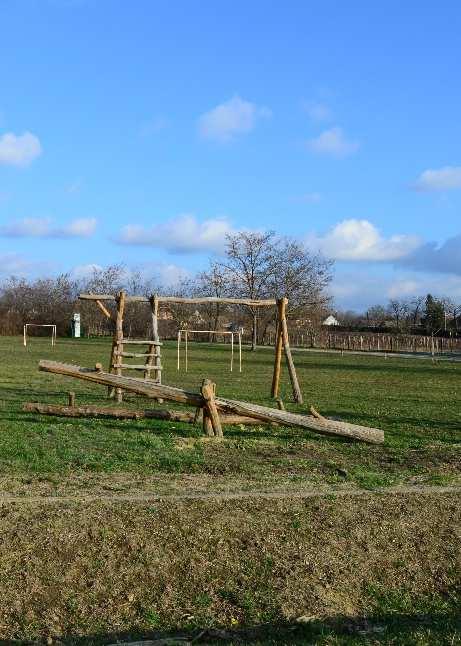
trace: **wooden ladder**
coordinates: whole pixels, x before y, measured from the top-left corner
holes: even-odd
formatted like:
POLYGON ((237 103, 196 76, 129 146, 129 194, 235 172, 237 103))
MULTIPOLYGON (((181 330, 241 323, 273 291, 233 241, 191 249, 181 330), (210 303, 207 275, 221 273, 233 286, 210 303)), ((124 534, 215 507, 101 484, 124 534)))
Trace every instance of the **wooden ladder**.
MULTIPOLYGON (((143 371, 144 379, 149 380, 153 379, 156 383, 160 384, 162 367, 161 362, 161 348, 162 344, 159 339, 158 330, 158 300, 156 296, 150 298, 152 313, 152 338, 147 340, 139 339, 126 339, 123 334, 123 321, 125 306, 125 292, 121 291, 116 298, 117 306, 117 313, 115 331, 112 346, 110 372, 122 376, 124 370, 135 371, 143 371), (144 363, 127 363, 125 359, 144 359, 144 363), (135 345, 134 351, 126 351, 125 345, 135 345), (145 346, 140 348, 138 353, 135 346, 145 346)), ((123 398, 122 389, 118 388, 115 391, 116 400, 119 404, 123 398)), ((114 388, 109 391, 110 396, 114 395, 114 388)))

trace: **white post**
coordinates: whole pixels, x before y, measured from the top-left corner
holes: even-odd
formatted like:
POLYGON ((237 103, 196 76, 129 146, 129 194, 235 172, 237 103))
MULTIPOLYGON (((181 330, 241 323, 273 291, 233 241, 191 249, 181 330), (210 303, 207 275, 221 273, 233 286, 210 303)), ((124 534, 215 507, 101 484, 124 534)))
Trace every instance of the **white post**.
POLYGON ((234 346, 234 334, 232 331, 231 336, 231 354, 230 369, 231 373, 233 370, 233 364, 234 346))
POLYGON ((179 329, 178 333, 177 344, 177 369, 179 372, 180 368, 180 344, 181 336, 181 332, 179 329))
POLYGON ((239 372, 242 372, 242 345, 241 341, 242 335, 241 329, 238 334, 239 346, 239 372))
POLYGON ((188 368, 188 332, 186 329, 185 334, 185 371, 187 374, 188 368))
POLYGON ((23 330, 23 343, 26 348, 27 344, 27 336, 26 338, 27 333, 26 328, 27 328, 27 324, 25 324, 23 330))

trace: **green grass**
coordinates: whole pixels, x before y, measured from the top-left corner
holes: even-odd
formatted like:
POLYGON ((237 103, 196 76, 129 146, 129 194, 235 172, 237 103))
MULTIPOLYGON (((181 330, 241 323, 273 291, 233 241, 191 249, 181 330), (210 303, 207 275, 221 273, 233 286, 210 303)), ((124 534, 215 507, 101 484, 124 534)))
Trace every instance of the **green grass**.
MULTIPOLYGON (((38 359, 47 358, 89 366, 100 360, 106 366, 110 351, 110 340, 59 340, 54 350, 47 339, 32 338, 27 349, 22 346, 21 339, 0 337, 1 370, 0 375, 0 465, 3 475, 52 479, 78 474, 136 474, 140 477, 194 475, 211 477, 216 483, 234 481, 242 488, 257 486, 296 487, 321 484, 374 488, 405 483, 448 484, 459 482, 461 469, 461 364, 402 359, 295 352, 294 356, 305 401, 304 406, 292 404, 288 376, 283 374, 282 395, 288 410, 303 412, 312 404, 324 415, 383 429, 386 437, 384 446, 372 446, 319 436, 304 430, 266 427, 226 427, 224 442, 204 442, 199 427, 153 420, 126 421, 58 418, 22 413, 24 401, 66 403, 68 390, 75 390, 78 403, 109 405, 105 388, 58 376, 38 372, 38 359)), ((163 348, 164 382, 197 390, 204 376, 216 381, 220 395, 271 405, 270 393, 273 353, 267 347, 254 352, 244 349, 242 374, 229 371, 229 346, 190 344, 189 373, 176 372, 176 344, 167 342, 163 348)), ((128 395, 124 405, 138 408, 153 406, 152 401, 128 395)))
MULTIPOLYGON (((320 436, 301 429, 265 427, 226 427, 224 441, 204 439, 200 427, 154 420, 122 421, 47 417, 21 412, 24 401, 66 403, 68 390, 76 391, 78 403, 109 405, 105 388, 37 371, 39 359, 50 358, 92 367, 98 360, 107 366, 110 340, 61 340, 53 350, 46 339, 33 339, 25 350, 19 338, 0 338, 0 448, 1 492, 25 496, 100 493, 211 491, 325 489, 330 494, 322 498, 169 500, 118 502, 112 499, 1 504, 0 546, 0 639, 44 642, 49 635, 67 645, 113 643, 119 638, 148 638, 186 634, 195 637, 205 628, 204 644, 223 643, 212 630, 224 631, 228 643, 350 645, 373 644, 406 645, 459 644, 461 640, 459 605, 459 497, 456 490, 338 496, 334 488, 373 489, 401 484, 450 485, 461 482, 461 364, 295 351, 294 356, 305 401, 304 407, 292 404, 287 374, 283 375, 282 395, 288 410, 305 412, 312 403, 323 415, 384 429, 386 440, 382 447, 320 436)), ((274 406, 269 396, 273 356, 272 350, 244 351, 242 374, 229 372, 229 346, 191 344, 188 374, 176 372, 176 344, 167 342, 163 348, 164 382, 197 390, 204 376, 216 381, 220 395, 274 406)), ((125 407, 144 408, 155 404, 140 397, 126 396, 125 407)))

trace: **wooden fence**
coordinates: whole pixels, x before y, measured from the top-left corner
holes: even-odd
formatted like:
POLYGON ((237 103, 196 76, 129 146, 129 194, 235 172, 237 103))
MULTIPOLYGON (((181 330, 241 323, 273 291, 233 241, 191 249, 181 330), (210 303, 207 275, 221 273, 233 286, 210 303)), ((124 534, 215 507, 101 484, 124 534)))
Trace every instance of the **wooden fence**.
POLYGON ((380 333, 350 333, 344 332, 330 333, 322 331, 309 331, 303 332, 296 330, 291 333, 291 344, 295 347, 300 347, 339 350, 344 351, 385 352, 440 354, 461 352, 461 338, 447 337, 435 337, 423 335, 390 334, 380 333))

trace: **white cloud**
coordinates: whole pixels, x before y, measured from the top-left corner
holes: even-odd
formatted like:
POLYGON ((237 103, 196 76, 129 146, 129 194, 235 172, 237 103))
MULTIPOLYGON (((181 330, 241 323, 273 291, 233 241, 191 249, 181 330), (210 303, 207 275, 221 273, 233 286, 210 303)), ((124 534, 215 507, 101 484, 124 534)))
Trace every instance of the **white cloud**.
POLYGON ((420 237, 407 235, 394 235, 388 238, 383 237, 375 226, 367 220, 349 219, 338 223, 323 236, 318 236, 312 232, 306 237, 305 242, 308 249, 319 250, 328 257, 343 261, 395 261, 409 254, 421 245, 420 237))
POLYGON ((325 104, 320 102, 314 101, 304 102, 304 107, 310 119, 317 122, 327 121, 332 118, 332 112, 330 108, 325 104))
POLYGON ((102 266, 95 263, 90 263, 76 266, 70 272, 72 278, 76 280, 83 280, 91 278, 95 272, 98 272, 103 270, 102 266))
POLYGON ((447 296, 455 302, 461 302, 461 276, 436 276, 407 273, 396 273, 390 276, 386 276, 359 272, 348 272, 346 273, 337 273, 330 288, 335 304, 342 309, 353 309, 359 311, 363 311, 376 304, 386 304, 389 299, 410 298, 431 293, 438 296, 447 296))
POLYGON ((64 226, 54 226, 51 220, 47 218, 26 218, 13 222, 11 224, 0 227, 0 236, 15 238, 29 237, 40 238, 87 238, 92 236, 96 228, 97 222, 95 218, 83 218, 74 220, 64 226))
POLYGON ((41 154, 42 150, 39 138, 29 132, 25 132, 21 135, 16 135, 12 133, 6 133, 0 137, 0 165, 7 165, 24 167, 29 165, 36 158, 41 154))
POLYGON ((324 131, 319 136, 308 141, 307 145, 310 150, 315 153, 328 155, 336 157, 344 157, 352 154, 356 152, 360 145, 358 141, 348 140, 341 127, 334 127, 324 131))
POLYGON ((0 255, 0 275, 22 275, 27 272, 29 268, 31 263, 24 258, 24 257, 14 253, 9 253, 0 255))
POLYGON ((162 248, 172 253, 182 253, 207 252, 221 253, 224 249, 226 234, 231 233, 233 230, 228 220, 224 217, 212 218, 199 222, 195 216, 190 214, 184 214, 165 222, 149 228, 137 225, 128 225, 123 228, 117 242, 129 245, 141 245, 162 248))
POLYGON ((43 275, 53 270, 53 263, 46 261, 32 261, 17 253, 8 253, 4 254, 0 254, 0 276, 6 278, 11 276, 20 277, 26 277, 32 275, 43 275))
POLYGON ((443 191, 461 189, 461 166, 447 166, 439 169, 429 169, 421 173, 421 174, 412 187, 416 190, 424 192, 443 191))
POLYGON ((260 107, 248 101, 241 99, 238 95, 203 114, 198 121, 198 128, 201 135, 206 138, 220 142, 227 142, 235 138, 236 136, 248 133, 254 128, 258 119, 271 116, 271 111, 265 107, 260 107))

